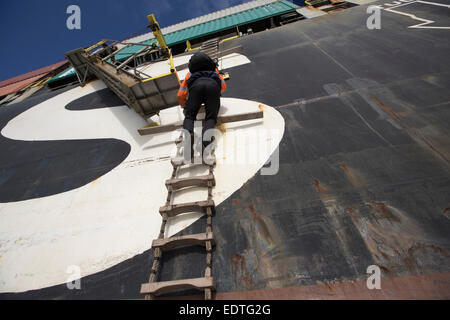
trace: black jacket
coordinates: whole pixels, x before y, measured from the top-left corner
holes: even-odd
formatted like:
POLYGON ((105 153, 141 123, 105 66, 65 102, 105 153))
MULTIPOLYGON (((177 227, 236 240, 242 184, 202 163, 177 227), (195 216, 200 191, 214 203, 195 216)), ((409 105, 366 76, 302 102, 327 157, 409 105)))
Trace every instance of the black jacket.
POLYGON ((188 67, 191 74, 187 82, 189 89, 195 81, 200 78, 208 78, 213 79, 217 83, 219 88, 221 88, 221 80, 219 76, 216 71, 217 66, 215 62, 206 54, 202 52, 198 52, 193 55, 189 61, 188 67))
POLYGON ((218 85, 219 90, 221 87, 221 80, 217 72, 213 71, 200 71, 192 73, 187 81, 188 88, 192 88, 191 87, 196 80, 202 78, 208 78, 214 80, 218 85))

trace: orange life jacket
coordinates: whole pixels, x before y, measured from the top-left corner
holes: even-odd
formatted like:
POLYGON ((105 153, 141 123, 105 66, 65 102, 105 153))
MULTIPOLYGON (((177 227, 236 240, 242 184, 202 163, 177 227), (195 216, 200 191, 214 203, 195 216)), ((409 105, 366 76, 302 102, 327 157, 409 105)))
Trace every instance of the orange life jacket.
MULTIPOLYGON (((188 72, 184 80, 181 85, 179 90, 177 94, 177 97, 180 104, 180 106, 184 107, 188 98, 189 94, 188 84, 188 80, 190 76, 190 73, 188 72)), ((225 82, 222 76, 216 68, 216 72, 221 80, 221 92, 225 91, 227 87, 225 82)))

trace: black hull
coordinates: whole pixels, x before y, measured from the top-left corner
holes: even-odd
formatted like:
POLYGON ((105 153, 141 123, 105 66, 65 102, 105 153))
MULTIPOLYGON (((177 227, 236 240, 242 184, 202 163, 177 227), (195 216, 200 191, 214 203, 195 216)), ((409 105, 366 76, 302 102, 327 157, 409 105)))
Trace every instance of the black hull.
MULTIPOLYGON (((450 49, 450 30, 407 28, 417 22, 406 16, 382 10, 382 27, 379 31, 366 29, 366 5, 314 19, 302 21, 227 42, 224 48, 240 45, 252 63, 227 70, 231 76, 225 96, 259 101, 276 108, 284 117, 286 128, 280 147, 280 168, 278 174, 271 176, 256 175, 217 208, 213 223, 218 243, 213 255, 213 275, 216 280, 218 297, 238 298, 263 297, 262 293, 228 293, 267 289, 267 298, 355 298, 356 291, 339 290, 353 281, 360 291, 367 278, 367 266, 379 264, 386 286, 409 278, 409 288, 394 285, 390 295, 374 295, 367 298, 411 298, 413 293, 419 298, 450 298, 450 288, 442 284, 450 280, 450 171, 450 65, 447 60, 450 49), (311 286, 308 292, 288 295, 276 289, 311 286), (330 288, 324 294, 320 286, 330 288)), ((30 292, 0 294, 0 299, 128 299, 143 298, 139 293, 141 284, 147 282, 153 260, 151 249, 102 272, 82 278, 82 290, 68 290, 65 284, 30 292)), ((200 277, 205 257, 203 249, 180 249, 166 254, 160 280, 200 277)), ((422 6, 418 10, 439 22, 450 25, 449 14, 422 6)), ((206 221, 203 217, 178 235, 202 232, 206 221)))

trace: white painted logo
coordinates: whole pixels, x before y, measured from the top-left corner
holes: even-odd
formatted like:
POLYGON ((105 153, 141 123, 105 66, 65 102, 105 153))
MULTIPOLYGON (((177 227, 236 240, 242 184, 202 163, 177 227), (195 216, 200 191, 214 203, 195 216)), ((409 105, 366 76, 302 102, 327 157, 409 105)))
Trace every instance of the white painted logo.
MULTIPOLYGON (((433 26, 432 24, 436 23, 435 21, 420 17, 416 16, 415 14, 406 12, 402 12, 400 7, 408 6, 408 5, 415 4, 431 5, 443 8, 450 9, 450 5, 439 3, 427 1, 416 0, 400 0, 398 1, 394 1, 380 5, 376 6, 377 7, 384 10, 389 12, 406 16, 412 19, 420 22, 420 23, 407 27, 412 28, 435 29, 450 29, 450 26, 433 26), (400 10, 396 9, 400 8, 400 10)), ((421 13, 419 10, 420 14, 424 14, 423 11, 421 13)))
POLYGON ((66 273, 70 274, 66 282, 67 288, 70 290, 77 289, 81 289, 81 279, 80 281, 81 275, 81 271, 80 267, 75 265, 72 265, 67 267, 66 273))
POLYGON ((369 30, 380 29, 381 29, 381 9, 377 6, 369 6, 366 11, 367 14, 372 14, 367 18, 366 25, 369 30))
POLYGON ((366 285, 369 290, 377 289, 381 289, 381 272, 380 268, 376 265, 369 265, 367 269, 367 273, 370 275, 367 280, 366 285))
POLYGON ((66 23, 66 25, 69 30, 73 30, 75 29, 80 30, 81 28, 81 10, 79 6, 75 5, 71 5, 67 7, 66 13, 71 15, 67 18, 66 23))
MULTIPOLYGON (((173 170, 170 160, 172 153, 176 147, 173 142, 181 133, 169 132, 150 136, 140 136, 137 129, 149 124, 126 105, 81 111, 67 110, 64 105, 107 87, 99 79, 82 87, 77 87, 59 94, 16 116, 0 131, 3 136, 14 140, 31 141, 50 141, 111 138, 123 141, 130 145, 130 153, 122 163, 96 180, 72 190, 40 198, 1 204, 0 243, 19 237, 32 239, 24 252, 21 242, 14 243, 2 254, 4 247, 0 248, 0 269, 10 276, 1 278, 0 292, 21 292, 67 283, 69 274, 65 271, 69 265, 82 266, 82 277, 105 270, 148 249, 151 244, 148 239, 158 238, 159 227, 161 217, 147 212, 157 212, 168 194, 160 191, 173 170), (19 211, 21 220, 34 224, 26 232, 20 228, 9 228, 18 218, 19 211), (95 250, 79 250, 80 243, 95 243, 95 250), (36 234, 44 234, 55 241, 42 243, 36 234), (23 259, 35 262, 16 269, 23 259), (102 119, 102 125, 98 127, 98 119, 102 119), (20 277, 25 272, 29 277, 20 277)), ((264 118, 247 122, 228 123, 220 127, 221 137, 217 137, 215 154, 218 165, 214 170, 216 185, 213 191, 214 203, 218 206, 255 175, 274 152, 284 134, 285 124, 283 116, 275 109, 263 104, 264 118), (253 148, 258 154, 250 153, 253 148)), ((241 99, 222 97, 219 116, 224 116, 259 111, 259 102, 241 99)), ((167 223, 167 237, 171 237, 202 217, 194 213, 175 217, 167 223)), ((184 119, 181 106, 162 110, 159 117, 155 115, 152 120, 167 124, 176 123, 184 119)), ((173 201, 181 203, 198 201, 204 190, 174 194, 173 201)), ((184 176, 204 174, 202 166, 197 166, 184 176)), ((72 268, 70 282, 80 278, 72 268)), ((229 67, 229 61, 222 65, 229 67)))

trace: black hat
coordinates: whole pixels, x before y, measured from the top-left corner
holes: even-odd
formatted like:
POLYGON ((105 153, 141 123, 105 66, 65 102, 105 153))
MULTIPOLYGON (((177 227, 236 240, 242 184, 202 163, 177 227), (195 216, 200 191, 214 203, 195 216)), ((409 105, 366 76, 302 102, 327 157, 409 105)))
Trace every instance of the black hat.
POLYGON ((196 52, 190 59, 188 64, 189 70, 191 74, 195 72, 202 71, 215 71, 215 70, 217 66, 215 62, 206 54, 202 52, 196 52))

